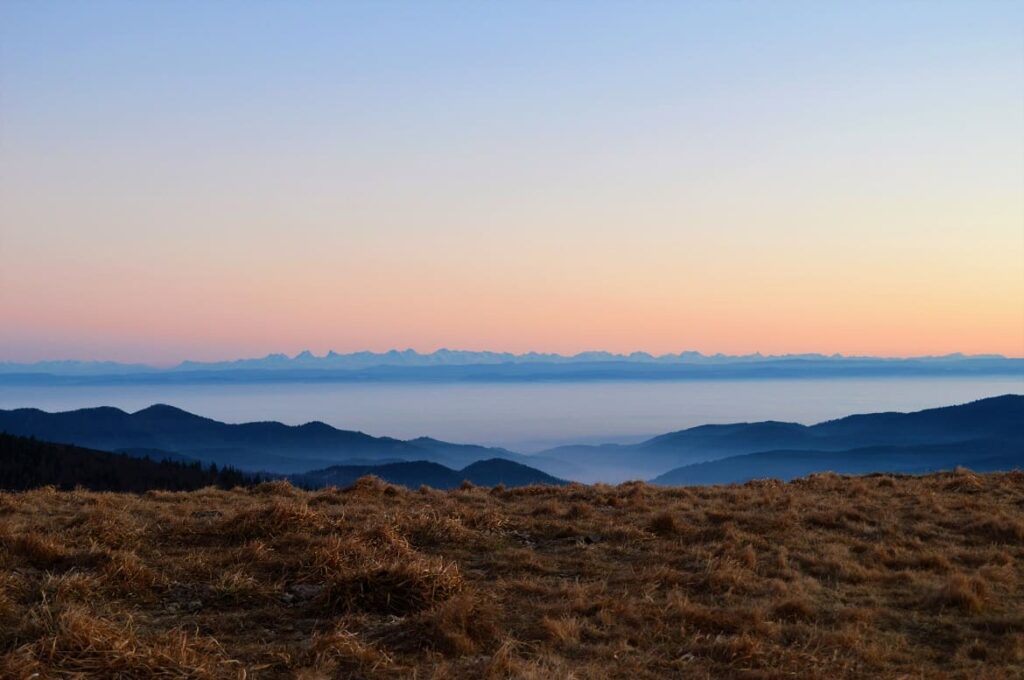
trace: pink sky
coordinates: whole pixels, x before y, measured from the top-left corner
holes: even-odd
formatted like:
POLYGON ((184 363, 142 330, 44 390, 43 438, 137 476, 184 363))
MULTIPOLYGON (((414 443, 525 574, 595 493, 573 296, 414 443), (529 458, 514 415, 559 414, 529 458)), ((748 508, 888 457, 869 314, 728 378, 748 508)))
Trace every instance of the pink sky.
POLYGON ((321 3, 296 13, 274 4, 196 3, 187 12, 159 3, 64 5, 59 13, 35 3, 0 3, 0 361, 70 358, 157 362, 244 357, 276 352, 459 348, 517 351, 815 352, 899 356, 964 352, 1024 356, 1024 83, 1020 7, 1008 3, 842 4, 665 3, 625 13, 619 3, 592 3, 585 12, 572 2, 423 8, 416 3, 321 3))

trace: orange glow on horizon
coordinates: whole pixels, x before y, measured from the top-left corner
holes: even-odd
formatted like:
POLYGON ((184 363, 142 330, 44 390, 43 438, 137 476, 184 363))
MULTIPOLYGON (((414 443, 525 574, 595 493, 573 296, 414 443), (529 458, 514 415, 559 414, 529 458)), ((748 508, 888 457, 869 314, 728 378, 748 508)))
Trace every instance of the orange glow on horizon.
POLYGON ((313 3, 298 13, 280 4, 225 3, 196 4, 187 11, 153 2, 117 12, 70 4, 58 12, 36 3, 0 3, 0 81, 0 362, 69 358, 168 363, 258 356, 274 353, 446 348, 575 353, 584 350, 778 354, 811 352, 904 357, 960 353, 1024 357, 1024 48, 1019 33, 1022 8, 1008 3, 935 3, 919 7, 778 8, 764 3, 657 3, 631 13, 615 2, 582 8, 566 3, 423 7, 416 3, 313 3))

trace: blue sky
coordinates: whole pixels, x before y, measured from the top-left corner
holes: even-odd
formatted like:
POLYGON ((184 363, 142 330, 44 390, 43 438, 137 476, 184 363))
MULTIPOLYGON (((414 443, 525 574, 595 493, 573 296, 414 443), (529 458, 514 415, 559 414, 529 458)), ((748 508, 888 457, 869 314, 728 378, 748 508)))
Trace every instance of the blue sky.
POLYGON ((129 359, 210 358, 267 351, 453 346, 504 350, 801 351, 907 354, 963 350, 1024 354, 1024 5, 1009 2, 375 3, 192 2, 100 3, 6 2, 0 10, 0 271, 0 311, 10 320, 0 337, 14 359, 78 354, 129 359))

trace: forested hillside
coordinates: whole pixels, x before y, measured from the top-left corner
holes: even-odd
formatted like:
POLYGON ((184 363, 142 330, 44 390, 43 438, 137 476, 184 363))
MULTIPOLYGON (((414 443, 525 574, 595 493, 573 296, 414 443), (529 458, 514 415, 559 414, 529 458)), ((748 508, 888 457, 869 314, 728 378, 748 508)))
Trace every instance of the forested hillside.
POLYGON ((0 489, 22 490, 51 485, 64 489, 82 488, 99 491, 143 492, 154 489, 181 491, 193 490, 209 486, 230 488, 251 483, 251 478, 232 468, 219 468, 215 465, 205 466, 197 462, 191 464, 168 460, 156 460, 93 450, 0 433, 0 489))

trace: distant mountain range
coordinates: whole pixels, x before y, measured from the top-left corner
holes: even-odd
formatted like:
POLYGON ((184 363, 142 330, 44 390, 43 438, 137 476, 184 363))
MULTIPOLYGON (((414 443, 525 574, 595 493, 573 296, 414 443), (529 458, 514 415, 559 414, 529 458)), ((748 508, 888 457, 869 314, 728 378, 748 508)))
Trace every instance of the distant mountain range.
POLYGON ((933 357, 889 358, 812 354, 768 355, 706 355, 692 351, 656 356, 643 352, 624 354, 596 351, 567 356, 558 354, 479 352, 444 349, 424 354, 412 350, 318 355, 305 351, 293 357, 278 353, 259 358, 220 362, 187 362, 168 368, 110 362, 51 361, 26 364, 0 361, 0 384, 110 384, 149 383, 166 384, 228 382, 337 381, 401 381, 446 382, 455 381, 658 380, 819 377, 998 375, 1024 376, 1024 359, 990 355, 949 355, 933 357))
POLYGON ((294 427, 275 422, 226 424, 165 405, 155 405, 132 414, 108 406, 52 414, 36 409, 0 410, 0 432, 138 456, 227 465, 243 470, 290 475, 304 485, 343 484, 369 472, 414 487, 422 483, 447 488, 467 479, 478 484, 554 483, 563 479, 587 482, 653 478, 657 483, 684 484, 743 481, 757 476, 786 478, 827 470, 855 473, 879 471, 921 472, 960 465, 982 469, 1008 469, 1024 465, 1024 395, 1002 395, 966 404, 906 413, 880 413, 851 416, 808 426, 775 421, 701 426, 662 435, 634 445, 564 446, 529 456, 498 448, 449 443, 427 438, 401 440, 338 429, 317 421, 294 427))

